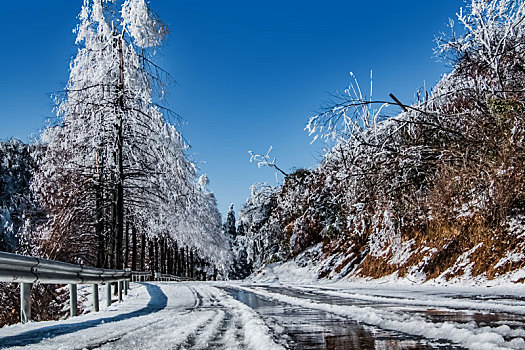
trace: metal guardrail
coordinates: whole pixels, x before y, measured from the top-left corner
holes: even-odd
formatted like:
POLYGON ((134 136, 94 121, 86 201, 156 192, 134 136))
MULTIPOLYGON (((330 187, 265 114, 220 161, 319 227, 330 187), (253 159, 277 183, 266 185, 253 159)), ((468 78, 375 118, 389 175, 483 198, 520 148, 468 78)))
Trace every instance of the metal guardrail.
POLYGON ((172 275, 169 274, 155 273, 155 279, 161 281, 175 281, 180 282, 181 280, 179 277, 172 275))
POLYGON ((186 277, 178 276, 167 274, 162 274, 159 273, 155 274, 155 279, 161 281, 174 281, 179 282, 190 281, 194 281, 194 279, 190 277, 186 277))
POLYGON ((131 280, 131 281, 136 282, 140 282, 148 280, 154 280, 155 274, 150 271, 132 271, 131 280))
POLYGON ((173 281, 178 282, 191 281, 195 281, 195 279, 191 277, 175 276, 177 275, 165 274, 157 272, 154 275, 155 280, 158 281, 173 281))
POLYGON ((22 324, 31 320, 31 301, 30 294, 31 284, 37 282, 47 284, 69 284, 70 294, 70 316, 77 316, 77 284, 93 284, 93 311, 99 311, 98 285, 102 283, 106 284, 106 292, 107 306, 112 305, 112 297, 111 284, 116 282, 115 287, 118 297, 118 301, 122 302, 122 294, 127 295, 130 281, 142 281, 156 277, 150 272, 140 272, 127 270, 113 270, 96 268, 66 263, 45 259, 0 252, 0 282, 20 283, 20 316, 22 324))
POLYGON ((0 252, 0 281, 5 282, 30 283, 40 282, 41 283, 74 284, 89 284, 113 282, 117 282, 122 280, 131 279, 133 272, 129 270, 112 270, 95 268, 32 257, 0 252))

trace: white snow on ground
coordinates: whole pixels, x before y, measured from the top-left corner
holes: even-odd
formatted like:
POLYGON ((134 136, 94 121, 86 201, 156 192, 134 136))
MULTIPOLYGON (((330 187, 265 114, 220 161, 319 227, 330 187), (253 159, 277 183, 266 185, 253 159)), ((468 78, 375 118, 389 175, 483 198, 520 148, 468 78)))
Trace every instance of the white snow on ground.
POLYGON ((267 265, 259 272, 249 277, 250 281, 258 283, 273 283, 277 282, 282 283, 318 283, 316 267, 309 265, 300 268, 294 260, 283 263, 276 263, 267 265))
MULTIPOLYGON (((395 303, 399 304, 400 308, 385 308, 366 306, 348 305, 337 305, 322 303, 302 297, 294 297, 268 291, 259 287, 237 286, 243 289, 277 301, 308 308, 315 309, 348 317, 359 322, 385 329, 421 336, 426 338, 448 340, 470 349, 525 349, 525 330, 520 328, 512 329, 507 325, 503 325, 496 327, 480 327, 474 322, 463 323, 453 322, 432 322, 424 317, 409 311, 404 305, 412 303, 418 305, 433 305, 434 300, 442 305, 480 309, 507 309, 508 305, 504 303, 489 303, 483 306, 484 301, 479 301, 477 307, 471 301, 451 300, 447 301, 445 297, 438 297, 432 294, 418 293, 409 290, 402 293, 402 289, 397 290, 398 295, 404 294, 406 298, 390 299, 376 296, 336 291, 321 290, 320 292, 336 296, 371 301, 395 303)), ((391 295, 390 287, 384 287, 379 294, 391 295)), ((302 289, 316 290, 320 287, 310 286, 302 289)), ((522 304, 520 310, 525 311, 522 304)))
POLYGON ((144 285, 132 284, 132 288, 123 303, 113 305, 109 308, 97 313, 90 313, 66 320, 12 325, 0 329, 0 348, 27 349, 88 349, 92 348, 109 349, 137 349, 190 348, 198 349, 221 348, 277 349, 282 348, 272 340, 269 329, 253 310, 236 301, 226 293, 208 284, 190 283, 149 283, 144 285), (22 344, 26 346, 16 346, 22 344))
POLYGON ((525 288, 523 284, 512 283, 525 275, 525 269, 519 270, 493 280, 488 280, 484 277, 455 279, 451 281, 437 279, 424 284, 414 283, 412 278, 399 278, 396 274, 375 280, 356 277, 345 278, 334 281, 326 279, 317 279, 317 267, 312 264, 302 265, 293 260, 285 263, 269 265, 250 279, 255 283, 267 282, 288 284, 311 284, 305 289, 326 295, 364 301, 370 304, 400 305, 396 311, 354 306, 335 306, 282 295, 260 290, 248 289, 280 301, 304 307, 309 307, 350 317, 355 320, 379 327, 435 339, 446 339, 472 349, 525 349, 525 332, 522 328, 512 329, 507 324, 496 327, 479 327, 473 322, 464 324, 452 322, 433 323, 420 316, 415 316, 407 311, 407 306, 417 306, 432 309, 477 312, 505 312, 514 314, 525 315, 525 302, 518 299, 525 294, 525 288))
POLYGON ((270 350, 275 349, 282 349, 283 347, 275 343, 271 337, 269 329, 253 309, 234 299, 225 292, 214 289, 215 297, 218 297, 221 305, 233 310, 240 316, 240 318, 244 334, 245 344, 249 349, 266 349, 270 350))
MULTIPOLYGON (((0 348, 27 349, 153 349, 157 348, 204 349, 281 349, 279 332, 273 333, 262 318, 251 308, 231 297, 228 293, 216 287, 229 286, 245 290, 284 303, 340 315, 371 326, 435 340, 444 340, 472 349, 525 349, 525 330, 522 323, 509 324, 494 322, 489 325, 466 321, 446 321, 433 319, 425 311, 446 312, 464 314, 483 313, 507 313, 519 316, 525 315, 525 302, 517 297, 523 295, 524 287, 514 285, 513 290, 505 287, 482 287, 419 285, 396 285, 392 283, 343 283, 299 285, 272 283, 270 289, 263 285, 230 282, 214 283, 205 282, 171 283, 157 283, 132 284, 132 288, 122 304, 115 304, 97 313, 92 312, 71 319, 49 322, 34 322, 9 326, 0 329, 0 348), (349 302, 336 304, 340 297, 349 302), (285 294, 284 289, 298 294, 285 294)), ((90 299, 88 287, 83 292, 87 297, 85 306, 90 299)), ((101 287, 101 306, 105 304, 101 287)))
POLYGON ((501 259, 500 260, 494 267, 496 269, 497 269, 502 266, 509 262, 521 262, 519 261, 523 260, 524 256, 522 253, 518 252, 511 252, 509 251, 505 257, 501 259))
MULTIPOLYGON (((525 280, 525 268, 518 269, 490 280, 486 276, 482 275, 474 277, 470 275, 470 270, 467 263, 461 265, 465 268, 466 274, 449 280, 445 275, 448 270, 438 278, 431 280, 425 281, 425 276, 420 273, 418 269, 411 270, 411 273, 405 277, 400 277, 395 273, 391 275, 376 279, 360 277, 356 274, 360 271, 357 271, 344 277, 336 276, 332 279, 328 278, 319 279, 318 276, 320 265, 316 265, 311 261, 304 263, 301 254, 298 258, 284 262, 269 264, 260 269, 250 276, 248 280, 255 283, 314 284, 332 284, 346 286, 350 284, 361 284, 379 285, 388 284, 393 286, 406 285, 445 286, 476 287, 489 287, 494 289, 498 289, 514 291, 518 293, 525 293, 525 284, 516 282, 525 280)), ((513 254, 509 253, 500 263, 501 265, 509 261, 515 261, 519 258, 518 254, 513 254)), ((471 253, 480 246, 478 245, 471 250, 467 255, 471 253)), ((311 251, 319 249, 317 246, 311 249, 311 251)))

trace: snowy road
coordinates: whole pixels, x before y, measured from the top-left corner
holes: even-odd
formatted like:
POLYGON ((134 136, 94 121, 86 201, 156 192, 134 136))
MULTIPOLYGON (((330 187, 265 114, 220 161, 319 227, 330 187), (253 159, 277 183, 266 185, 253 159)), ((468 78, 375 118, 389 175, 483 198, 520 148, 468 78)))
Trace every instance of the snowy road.
POLYGON ((35 322, 24 325, 16 325, 0 329, 0 348, 56 349, 161 349, 254 348, 267 349, 278 348, 263 321, 250 308, 228 296, 226 292, 206 284, 160 283, 148 284, 140 285, 133 284, 127 300, 99 313, 86 314, 72 319, 56 322, 35 322))
POLYGON ((0 328, 0 348, 53 349, 264 349, 423 349, 432 348, 455 349, 525 349, 525 300, 499 292, 444 288, 425 288, 359 287, 258 285, 226 283, 161 283, 134 285, 126 301, 97 313, 90 313, 72 319, 55 322, 33 322, 29 324, 0 328))

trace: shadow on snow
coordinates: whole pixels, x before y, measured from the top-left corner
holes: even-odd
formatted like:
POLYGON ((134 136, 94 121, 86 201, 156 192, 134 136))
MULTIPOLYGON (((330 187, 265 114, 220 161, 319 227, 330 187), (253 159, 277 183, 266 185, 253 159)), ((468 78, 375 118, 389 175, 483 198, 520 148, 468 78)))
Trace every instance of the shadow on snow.
POLYGON ((148 294, 150 295, 150 300, 147 305, 143 308, 129 313, 82 322, 76 323, 54 325, 28 331, 16 335, 4 337, 0 337, 0 349, 8 347, 29 345, 38 343, 43 340, 91 328, 103 324, 117 322, 158 312, 166 307, 168 298, 158 286, 146 283, 141 283, 147 287, 148 294))

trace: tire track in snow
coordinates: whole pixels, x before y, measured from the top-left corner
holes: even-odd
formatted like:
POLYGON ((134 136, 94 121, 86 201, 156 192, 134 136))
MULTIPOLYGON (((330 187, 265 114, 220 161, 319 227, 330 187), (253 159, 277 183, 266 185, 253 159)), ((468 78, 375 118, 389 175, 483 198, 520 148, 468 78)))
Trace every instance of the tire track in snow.
MULTIPOLYGON (((166 330, 170 328, 170 317, 167 317, 167 313, 172 312, 172 310, 165 310, 160 312, 158 316, 161 319, 150 322, 147 322, 138 327, 132 328, 111 337, 97 343, 80 347, 78 350, 89 349, 103 349, 107 348, 111 349, 118 348, 128 348, 133 345, 135 345, 135 341, 129 339, 135 337, 144 338, 148 338, 148 334, 152 334, 161 333, 161 330, 166 330)), ((192 313, 202 305, 202 297, 190 286, 183 286, 188 289, 189 289, 194 298, 195 302, 190 308, 182 309, 177 314, 178 317, 183 317, 192 313)), ((189 329, 188 336, 191 335, 191 331, 192 325, 189 325, 189 329)))
POLYGON ((145 325, 129 330, 129 329, 124 332, 120 332, 118 335, 114 335, 109 338, 99 342, 81 346, 81 347, 75 349, 78 350, 82 350, 86 349, 91 350, 100 348, 105 345, 108 344, 117 342, 127 335, 141 330, 145 328, 149 328, 155 324, 162 322, 164 320, 157 320, 159 321, 150 322, 145 324, 145 325))
POLYGON ((232 322, 232 327, 225 333, 223 338, 230 338, 235 337, 239 340, 242 339, 241 348, 252 349, 263 349, 267 350, 274 349, 284 349, 280 342, 276 337, 271 328, 255 310, 241 302, 236 300, 228 293, 215 287, 210 287, 219 298, 222 305, 230 310, 235 314, 236 322, 232 322))
POLYGON ((206 348, 220 349, 224 348, 229 349, 233 348, 240 349, 244 348, 243 337, 238 326, 240 322, 238 315, 236 315, 234 311, 221 303, 220 296, 210 289, 202 289, 201 293, 206 293, 206 297, 210 299, 210 307, 217 309, 220 316, 218 320, 214 320, 207 332, 202 333, 196 345, 196 349, 208 349, 206 348))
POLYGON ((206 344, 209 349, 263 349, 267 350, 276 349, 284 349, 274 338, 271 330, 254 310, 232 298, 229 294, 215 287, 201 285, 198 292, 203 295, 205 301, 204 308, 209 307, 224 312, 224 316, 221 321, 209 326, 214 328, 205 333, 201 332, 197 338, 201 337, 198 343, 194 344, 196 349, 206 344), (205 337, 212 334, 214 334, 210 337, 205 337), (209 305, 205 304, 209 301, 209 305))
POLYGON ((206 341, 201 340, 206 338, 210 328, 216 323, 221 321, 221 317, 220 313, 216 310, 214 310, 205 304, 204 296, 194 287, 188 286, 195 297, 196 302, 191 311, 193 313, 202 313, 203 309, 209 309, 214 313, 197 326, 194 332, 189 333, 187 337, 182 346, 182 348, 187 349, 198 349, 202 347, 201 343, 206 341))

